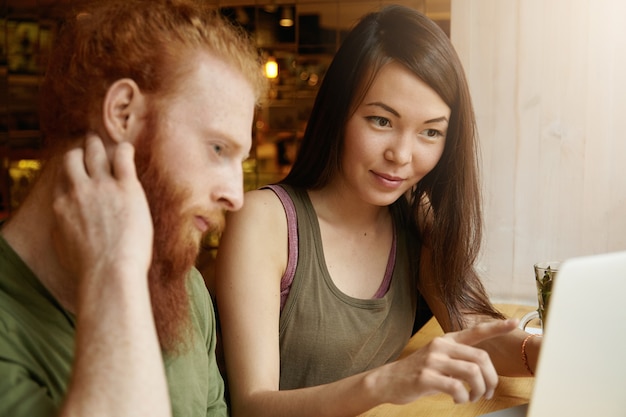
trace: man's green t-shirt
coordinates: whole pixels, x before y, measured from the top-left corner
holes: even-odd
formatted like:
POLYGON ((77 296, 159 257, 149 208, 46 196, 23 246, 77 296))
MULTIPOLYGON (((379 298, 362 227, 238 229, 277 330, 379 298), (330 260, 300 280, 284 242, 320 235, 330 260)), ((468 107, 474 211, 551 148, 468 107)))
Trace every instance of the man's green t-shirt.
MULTIPOLYGON (((23 417, 50 417, 56 414, 63 400, 71 372, 74 352, 75 318, 61 307, 4 239, 0 235, 0 416, 23 417)), ((182 355, 164 359, 174 417, 226 416, 227 412, 224 397, 224 384, 217 365, 215 356, 216 338, 214 309, 200 273, 195 269, 190 272, 189 283, 191 319, 195 336, 189 349, 182 355)))

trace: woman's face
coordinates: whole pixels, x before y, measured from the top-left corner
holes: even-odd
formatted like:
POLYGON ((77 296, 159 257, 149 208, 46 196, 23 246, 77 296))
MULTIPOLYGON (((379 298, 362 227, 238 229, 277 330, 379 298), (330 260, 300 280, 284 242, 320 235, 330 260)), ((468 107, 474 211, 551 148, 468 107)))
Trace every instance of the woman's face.
POLYGON ((395 201, 434 168, 443 153, 450 114, 450 109, 434 90, 401 64, 393 62, 384 66, 377 75, 362 101, 346 124, 341 177, 348 189, 353 190, 365 201, 372 205, 386 206, 395 201))

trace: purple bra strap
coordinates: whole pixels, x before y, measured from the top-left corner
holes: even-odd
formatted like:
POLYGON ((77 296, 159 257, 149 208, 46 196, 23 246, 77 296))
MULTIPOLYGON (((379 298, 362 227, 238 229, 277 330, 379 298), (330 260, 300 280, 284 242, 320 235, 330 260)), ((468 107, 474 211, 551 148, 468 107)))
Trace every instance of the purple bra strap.
POLYGON ((287 217, 288 235, 288 260, 286 269, 281 279, 280 290, 281 303, 280 308, 282 312, 294 278, 298 257, 298 244, 297 221, 295 206, 292 200, 286 191, 281 186, 275 185, 268 185, 263 188, 269 188, 278 196, 284 208, 287 217))
POLYGON ((397 247, 397 241, 396 230, 394 226, 393 237, 392 242, 391 253, 389 257, 383 281, 382 281, 381 285, 373 297, 375 299, 384 297, 389 289, 395 263, 397 247))

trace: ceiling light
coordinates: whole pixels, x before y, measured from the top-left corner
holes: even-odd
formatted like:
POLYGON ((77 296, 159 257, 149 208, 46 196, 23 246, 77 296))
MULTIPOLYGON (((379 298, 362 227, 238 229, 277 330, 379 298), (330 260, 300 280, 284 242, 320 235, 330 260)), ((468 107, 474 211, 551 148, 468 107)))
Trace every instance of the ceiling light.
POLYGON ((285 27, 292 27, 294 24, 293 16, 293 12, 291 7, 283 7, 282 10, 281 18, 279 22, 280 26, 285 27))

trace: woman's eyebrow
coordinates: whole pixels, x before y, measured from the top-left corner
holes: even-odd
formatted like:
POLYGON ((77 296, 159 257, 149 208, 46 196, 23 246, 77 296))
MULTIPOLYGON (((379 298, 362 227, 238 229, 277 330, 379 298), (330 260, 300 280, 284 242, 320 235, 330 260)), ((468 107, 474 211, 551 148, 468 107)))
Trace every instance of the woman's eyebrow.
POLYGON ((394 109, 391 107, 381 102, 372 102, 365 105, 370 106, 377 106, 382 108, 388 112, 399 118, 401 118, 400 114, 394 109))
POLYGON ((447 117, 443 116, 440 117, 428 120, 424 123, 434 123, 445 122, 446 124, 450 122, 449 121, 447 117))
MULTIPOLYGON (((372 103, 367 103, 366 106, 376 106, 381 108, 399 118, 401 118, 401 116, 396 110, 382 102, 370 102, 372 103)), ((449 123, 449 119, 445 116, 441 116, 436 118, 425 121, 424 123, 437 123, 442 122, 449 123)))

